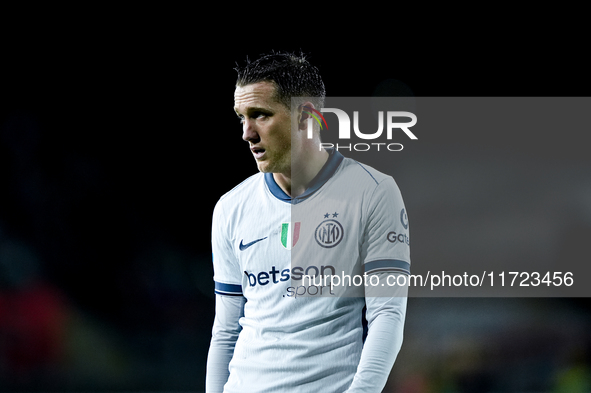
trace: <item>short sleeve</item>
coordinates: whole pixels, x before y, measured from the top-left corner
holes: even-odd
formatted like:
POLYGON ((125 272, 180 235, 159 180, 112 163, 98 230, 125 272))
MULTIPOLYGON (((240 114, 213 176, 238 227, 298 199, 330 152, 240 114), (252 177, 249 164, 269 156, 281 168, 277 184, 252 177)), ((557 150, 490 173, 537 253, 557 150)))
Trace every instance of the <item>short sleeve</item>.
POLYGON ((238 296, 242 296, 242 278, 239 263, 232 248, 229 220, 226 215, 221 202, 218 202, 214 209, 212 224, 212 254, 214 273, 215 293, 219 295, 238 296))
POLYGON ((366 274, 386 271, 410 274, 410 244, 408 215, 399 188, 392 177, 386 177, 376 187, 369 201, 367 213, 368 217, 361 250, 366 274))

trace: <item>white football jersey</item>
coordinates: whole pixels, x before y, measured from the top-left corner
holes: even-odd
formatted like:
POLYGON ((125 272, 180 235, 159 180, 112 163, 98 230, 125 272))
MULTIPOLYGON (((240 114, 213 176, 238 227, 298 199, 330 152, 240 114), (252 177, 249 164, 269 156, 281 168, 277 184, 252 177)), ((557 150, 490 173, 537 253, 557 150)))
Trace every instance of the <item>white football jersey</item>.
POLYGON ((292 199, 276 184, 271 173, 253 175, 222 197, 214 209, 212 241, 215 289, 217 295, 245 297, 244 315, 239 322, 242 327, 229 367, 230 375, 224 389, 225 393, 262 392, 296 392, 345 391, 351 383, 359 363, 363 342, 362 310, 365 304, 362 285, 357 287, 362 292, 340 292, 325 281, 314 286, 303 275, 350 275, 357 284, 364 273, 387 271, 409 273, 410 263, 408 220, 400 192, 393 178, 344 156, 330 149, 329 159, 304 194, 292 199))

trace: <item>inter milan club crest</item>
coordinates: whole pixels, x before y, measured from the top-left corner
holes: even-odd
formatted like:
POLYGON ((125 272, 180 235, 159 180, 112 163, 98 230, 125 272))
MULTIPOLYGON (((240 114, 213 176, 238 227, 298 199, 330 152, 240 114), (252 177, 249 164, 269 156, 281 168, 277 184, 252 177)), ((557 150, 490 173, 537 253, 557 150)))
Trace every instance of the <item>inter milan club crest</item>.
POLYGON ((295 246, 298 241, 300 232, 300 226, 301 222, 297 222, 293 223, 282 223, 281 238, 281 243, 286 250, 291 250, 291 248, 295 246))
POLYGON ((320 223, 316 229, 315 234, 315 239, 319 245, 325 248, 330 248, 334 247, 340 243, 344 235, 344 230, 341 224, 335 219, 339 214, 336 212, 332 214, 332 219, 330 218, 331 214, 327 213, 324 216, 325 220, 320 223))

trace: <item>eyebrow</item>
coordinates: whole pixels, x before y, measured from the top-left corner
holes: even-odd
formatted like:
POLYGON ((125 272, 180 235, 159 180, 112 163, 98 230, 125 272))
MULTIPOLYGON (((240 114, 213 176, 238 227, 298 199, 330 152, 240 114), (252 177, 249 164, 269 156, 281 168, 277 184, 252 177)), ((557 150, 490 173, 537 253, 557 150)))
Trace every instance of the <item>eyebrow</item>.
MULTIPOLYGON (((247 107, 246 112, 246 113, 261 112, 268 113, 272 113, 272 111, 270 109, 261 107, 247 107)), ((234 110, 237 115, 241 114, 238 110, 238 108, 234 107, 234 110)))

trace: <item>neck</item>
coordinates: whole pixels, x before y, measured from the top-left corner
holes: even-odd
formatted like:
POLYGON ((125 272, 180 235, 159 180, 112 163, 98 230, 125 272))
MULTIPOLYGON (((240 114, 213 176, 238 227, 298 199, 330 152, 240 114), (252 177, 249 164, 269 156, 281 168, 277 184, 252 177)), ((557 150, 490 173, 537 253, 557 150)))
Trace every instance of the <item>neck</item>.
POLYGON ((296 197, 304 193, 312 181, 320 171, 328 159, 328 152, 323 149, 321 150, 312 150, 312 153, 305 157, 302 157, 291 164, 290 170, 285 173, 273 173, 274 180, 285 193, 291 197, 296 197))

